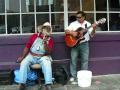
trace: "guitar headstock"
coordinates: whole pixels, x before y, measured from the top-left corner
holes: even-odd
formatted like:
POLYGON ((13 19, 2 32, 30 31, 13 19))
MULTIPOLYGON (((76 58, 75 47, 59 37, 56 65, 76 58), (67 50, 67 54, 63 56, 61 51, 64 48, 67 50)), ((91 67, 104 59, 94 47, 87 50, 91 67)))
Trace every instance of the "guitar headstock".
POLYGON ((101 18, 103 19, 99 19, 97 22, 96 20, 96 24, 102 24, 106 22, 106 18, 101 18))

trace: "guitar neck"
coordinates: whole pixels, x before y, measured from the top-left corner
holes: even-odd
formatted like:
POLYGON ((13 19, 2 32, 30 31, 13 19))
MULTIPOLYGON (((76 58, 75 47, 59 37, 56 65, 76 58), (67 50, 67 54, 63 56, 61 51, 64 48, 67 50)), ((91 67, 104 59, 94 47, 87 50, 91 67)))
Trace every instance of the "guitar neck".
MULTIPOLYGON (((89 30, 92 26, 91 24, 89 27, 85 28, 88 32, 89 30)), ((100 23, 93 23, 97 25, 100 23)))
MULTIPOLYGON (((96 25, 102 24, 106 22, 106 18, 101 18, 103 19, 100 19, 93 24, 97 24, 96 25)), ((84 29, 88 29, 87 30, 91 28, 92 26, 92 25, 84 29)))

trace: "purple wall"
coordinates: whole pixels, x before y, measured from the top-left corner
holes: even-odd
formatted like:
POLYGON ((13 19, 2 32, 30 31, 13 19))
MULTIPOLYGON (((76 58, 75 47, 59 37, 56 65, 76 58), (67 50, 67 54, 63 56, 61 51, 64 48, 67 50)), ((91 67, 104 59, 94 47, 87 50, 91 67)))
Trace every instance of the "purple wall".
MULTIPOLYGON (((112 33, 97 33, 95 37, 91 39, 90 44, 90 56, 89 65, 89 69, 92 70, 92 71, 94 75, 111 74, 119 73, 120 71, 120 34, 119 32, 116 32, 112 33)), ((17 59, 22 53, 23 49, 25 45, 25 44, 29 38, 29 35, 18 35, 14 36, 0 36, 0 70, 7 69, 12 69, 19 68, 19 64, 17 64, 15 63, 17 59)), ((55 66, 59 64, 65 64, 68 69, 69 69, 70 51, 71 50, 67 47, 66 47, 64 39, 64 34, 56 34, 54 35, 53 35, 55 42, 54 50, 52 54, 53 59, 54 61, 53 66, 55 66)), ((80 66, 81 65, 78 65, 78 71, 80 66)))
POLYGON ((112 32, 110 33, 100 33, 96 35, 96 37, 91 40, 90 45, 90 66, 89 66, 91 70, 92 70, 94 74, 111 74, 120 73, 120 33, 118 32, 112 32))

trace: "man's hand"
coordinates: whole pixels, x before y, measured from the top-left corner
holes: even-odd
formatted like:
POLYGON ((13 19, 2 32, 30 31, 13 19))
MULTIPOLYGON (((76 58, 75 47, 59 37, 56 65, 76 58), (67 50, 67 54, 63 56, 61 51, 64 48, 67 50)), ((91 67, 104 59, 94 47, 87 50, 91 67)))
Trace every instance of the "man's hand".
POLYGON ((72 31, 71 34, 73 37, 77 37, 78 36, 78 32, 72 31))
POLYGON ((49 36, 45 35, 43 37, 43 41, 46 41, 44 42, 48 41, 49 36))
POLYGON ((18 63, 22 63, 21 62, 24 58, 23 57, 19 57, 16 62, 18 63))
POLYGON ((92 31, 90 36, 93 37, 94 36, 96 31, 96 27, 97 25, 96 24, 92 24, 93 30, 94 31, 92 31))
POLYGON ((92 24, 93 29, 96 29, 97 24, 96 26, 96 24, 92 24))

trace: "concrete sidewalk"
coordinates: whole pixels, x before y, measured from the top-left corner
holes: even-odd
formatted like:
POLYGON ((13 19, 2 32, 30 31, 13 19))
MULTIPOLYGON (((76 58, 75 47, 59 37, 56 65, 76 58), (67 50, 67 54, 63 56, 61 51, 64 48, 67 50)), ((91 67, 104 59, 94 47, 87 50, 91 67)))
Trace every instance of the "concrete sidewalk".
MULTIPOLYGON (((53 90, 120 90, 120 74, 110 74, 108 75, 103 75, 97 76, 93 76, 92 81, 92 85, 89 87, 83 87, 85 88, 80 87, 77 85, 72 85, 68 84, 63 86, 61 85, 55 84, 57 85, 53 85, 53 90)), ((0 90, 18 90, 19 86, 20 85, 0 85, 0 90)), ((27 90, 39 90, 38 87, 39 89, 39 85, 34 85, 36 86, 30 86, 25 89, 27 90)), ((43 88, 40 90, 44 90, 44 85, 43 88)))

